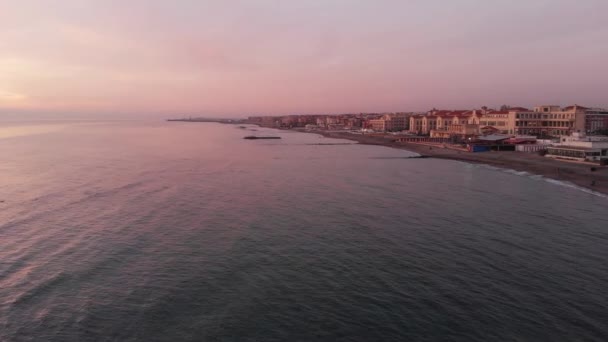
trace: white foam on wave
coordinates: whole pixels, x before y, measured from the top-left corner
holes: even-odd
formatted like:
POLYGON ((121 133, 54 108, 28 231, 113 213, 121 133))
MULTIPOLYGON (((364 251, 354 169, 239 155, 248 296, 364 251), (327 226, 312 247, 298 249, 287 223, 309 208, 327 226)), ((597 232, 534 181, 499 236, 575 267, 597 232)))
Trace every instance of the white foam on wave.
POLYGON ((479 167, 511 174, 528 178, 536 180, 540 180, 545 181, 552 184, 565 187, 576 190, 603 198, 608 198, 608 195, 586 188, 582 187, 570 182, 558 180, 550 178, 545 177, 541 175, 533 174, 525 171, 521 171, 482 164, 475 164, 475 167, 479 167))
POLYGON ((548 182, 553 184, 570 188, 574 189, 603 198, 608 198, 608 195, 582 187, 572 183, 553 179, 544 177, 541 176, 542 179, 548 182))
POLYGON ((499 170, 516 175, 523 176, 530 176, 533 175, 525 171, 518 171, 510 169, 506 169, 496 168, 499 170))

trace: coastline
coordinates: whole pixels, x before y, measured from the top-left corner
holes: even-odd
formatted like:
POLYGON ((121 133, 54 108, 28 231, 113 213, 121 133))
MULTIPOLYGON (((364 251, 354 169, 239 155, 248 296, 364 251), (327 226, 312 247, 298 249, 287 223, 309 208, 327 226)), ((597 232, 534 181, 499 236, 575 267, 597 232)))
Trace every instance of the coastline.
POLYGON ((534 153, 508 151, 496 152, 481 152, 475 153, 428 145, 394 142, 382 137, 366 135, 361 135, 339 132, 315 131, 308 131, 301 129, 289 129, 293 131, 317 134, 325 137, 355 141, 360 144, 369 145, 376 145, 406 150, 412 152, 417 153, 425 157, 459 161, 477 164, 482 164, 500 168, 513 170, 542 176, 546 178, 569 183, 601 194, 608 195, 608 168, 590 164, 556 160, 544 157, 534 153))

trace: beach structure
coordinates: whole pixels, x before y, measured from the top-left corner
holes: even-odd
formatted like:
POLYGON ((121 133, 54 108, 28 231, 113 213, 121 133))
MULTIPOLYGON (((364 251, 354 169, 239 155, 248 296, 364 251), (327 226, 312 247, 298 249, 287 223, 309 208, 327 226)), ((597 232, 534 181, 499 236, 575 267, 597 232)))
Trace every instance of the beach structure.
POLYGON ((604 136, 587 136, 582 133, 574 133, 570 136, 565 136, 561 138, 559 143, 547 148, 547 152, 546 157, 552 158, 587 162, 591 162, 603 164, 608 164, 608 137, 604 136))
POLYGON ((497 134, 491 134, 493 135, 480 136, 475 139, 471 139, 471 142, 467 143, 467 150, 471 152, 501 151, 515 151, 515 145, 508 142, 512 137, 511 135, 497 134))

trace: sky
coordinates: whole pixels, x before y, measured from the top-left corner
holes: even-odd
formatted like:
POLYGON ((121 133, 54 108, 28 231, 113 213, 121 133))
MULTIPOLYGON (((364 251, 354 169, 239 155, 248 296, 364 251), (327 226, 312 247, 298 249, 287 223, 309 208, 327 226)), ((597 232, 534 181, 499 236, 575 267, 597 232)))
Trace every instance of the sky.
POLYGON ((531 106, 542 104, 608 106, 608 0, 223 0, 0 0, 0 113, 191 114, 222 116, 244 116, 254 114, 342 113, 401 111, 424 111, 432 108, 462 109, 508 105, 531 106))

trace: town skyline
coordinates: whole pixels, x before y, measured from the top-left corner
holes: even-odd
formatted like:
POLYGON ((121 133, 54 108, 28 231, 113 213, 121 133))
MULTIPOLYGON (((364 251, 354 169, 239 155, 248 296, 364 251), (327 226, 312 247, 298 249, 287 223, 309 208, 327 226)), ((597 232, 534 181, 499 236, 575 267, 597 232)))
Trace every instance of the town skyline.
POLYGON ((243 1, 228 4, 220 1, 101 1, 83 2, 70 0, 57 1, 52 8, 34 0, 26 0, 5 5, 0 16, 0 113, 74 113, 86 115, 166 115, 188 113, 204 115, 241 116, 256 114, 335 114, 353 112, 425 111, 432 108, 461 109, 498 106, 505 104, 530 107, 539 104, 566 106, 577 103, 595 107, 608 107, 604 91, 608 86, 608 79, 599 76, 606 72, 608 24, 601 15, 608 10, 608 2, 596 0, 575 2, 565 0, 505 1, 489 3, 479 0, 462 0, 439 4, 416 1, 406 3, 394 1, 313 1, 309 2, 243 1))

